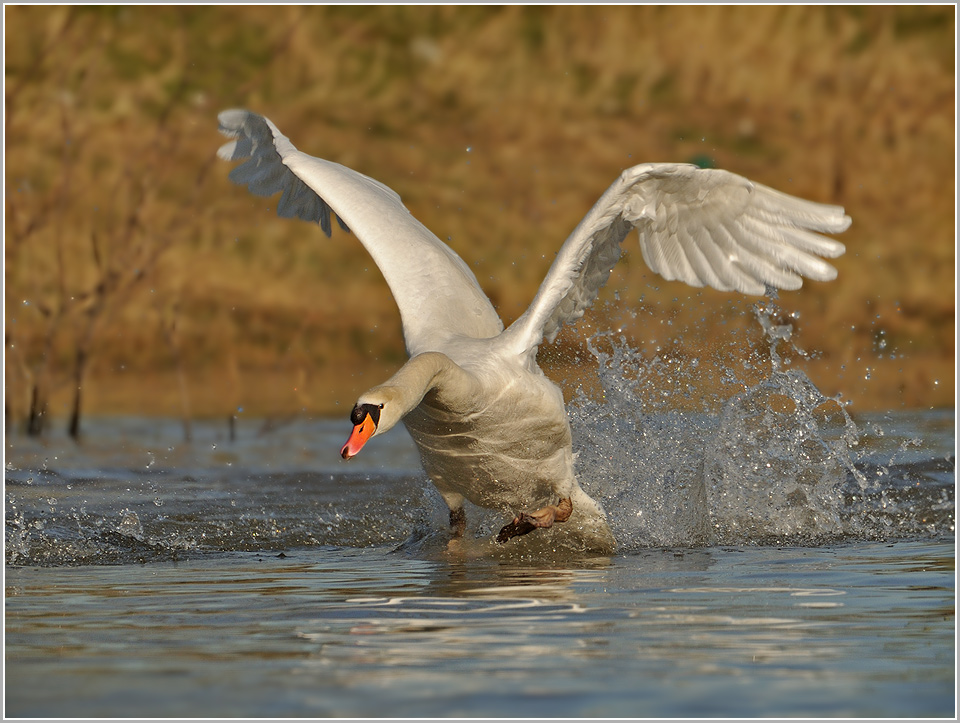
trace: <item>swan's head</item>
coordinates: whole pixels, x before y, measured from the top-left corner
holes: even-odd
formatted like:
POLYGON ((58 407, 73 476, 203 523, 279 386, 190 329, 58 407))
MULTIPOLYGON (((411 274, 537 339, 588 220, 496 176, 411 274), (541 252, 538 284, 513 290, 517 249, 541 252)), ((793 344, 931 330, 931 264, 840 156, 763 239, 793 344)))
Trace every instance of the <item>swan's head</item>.
POLYGON ((342 447, 340 453, 344 459, 349 459, 358 453, 365 443, 377 432, 381 417, 381 411, 384 407, 384 403, 364 403, 358 402, 352 410, 350 419, 354 427, 347 441, 342 447))
POLYGON ((411 408, 409 401, 410 395, 399 385, 388 383, 373 388, 362 394, 353 409, 350 417, 354 427, 349 439, 342 447, 340 453, 344 459, 349 459, 357 454, 367 441, 373 436, 386 432, 394 427, 411 408))
POLYGON ((405 412, 402 390, 393 385, 383 385, 373 388, 362 395, 352 410, 350 418, 354 426, 352 433, 341 449, 340 454, 345 459, 349 459, 358 453, 363 446, 370 438, 393 428, 400 420, 405 412))

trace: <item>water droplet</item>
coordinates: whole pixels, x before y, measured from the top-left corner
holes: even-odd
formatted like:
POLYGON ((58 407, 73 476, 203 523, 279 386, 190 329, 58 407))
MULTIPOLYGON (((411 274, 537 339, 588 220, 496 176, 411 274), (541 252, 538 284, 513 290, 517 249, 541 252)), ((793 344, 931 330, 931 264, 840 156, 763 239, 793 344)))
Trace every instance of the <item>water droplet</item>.
POLYGON ((142 525, 136 512, 128 509, 121 510, 121 520, 117 527, 117 532, 130 537, 141 538, 143 534, 143 530, 142 525))

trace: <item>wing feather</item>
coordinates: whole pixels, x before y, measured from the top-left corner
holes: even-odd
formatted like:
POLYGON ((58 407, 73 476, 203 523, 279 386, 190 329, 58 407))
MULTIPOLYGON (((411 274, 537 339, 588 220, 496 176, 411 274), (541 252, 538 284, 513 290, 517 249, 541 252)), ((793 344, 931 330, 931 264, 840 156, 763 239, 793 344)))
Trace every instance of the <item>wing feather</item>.
POLYGON ((343 166, 302 153, 266 118, 243 110, 226 110, 219 115, 220 132, 233 139, 218 150, 220 159, 246 161, 228 174, 233 182, 246 185, 253 194, 267 196, 283 192, 276 209, 279 216, 317 222, 326 235, 331 236, 333 217, 344 230, 352 230, 373 258, 389 286, 400 311, 407 349, 412 354, 428 351, 442 351, 452 338, 488 338, 502 332, 502 323, 466 263, 410 214, 397 194, 384 184, 343 166))
POLYGON ((850 219, 841 207, 817 203, 793 197, 723 170, 703 169, 687 164, 643 164, 624 171, 616 182, 607 190, 564 243, 530 307, 503 335, 505 343, 518 353, 533 354, 540 343, 553 340, 563 324, 579 318, 594 301, 619 256, 622 241, 633 227, 638 230, 641 253, 648 268, 669 280, 754 295, 763 294, 767 286, 791 290, 801 288, 803 277, 825 282, 836 278, 836 269, 819 257, 835 258, 845 252, 844 244, 815 232, 838 233, 849 227, 850 219))

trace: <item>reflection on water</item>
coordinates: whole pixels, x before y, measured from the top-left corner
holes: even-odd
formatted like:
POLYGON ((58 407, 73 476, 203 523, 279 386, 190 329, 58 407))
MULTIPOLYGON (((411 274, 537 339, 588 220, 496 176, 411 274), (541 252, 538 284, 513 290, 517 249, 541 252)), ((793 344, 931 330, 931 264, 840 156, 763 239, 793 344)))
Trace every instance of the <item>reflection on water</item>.
POLYGON ((943 716, 953 712, 953 544, 905 542, 896 544, 861 543, 833 548, 663 550, 545 565, 476 559, 429 560, 377 549, 319 549, 276 555, 237 553, 174 563, 69 568, 7 569, 7 713, 16 716, 530 716, 943 716))

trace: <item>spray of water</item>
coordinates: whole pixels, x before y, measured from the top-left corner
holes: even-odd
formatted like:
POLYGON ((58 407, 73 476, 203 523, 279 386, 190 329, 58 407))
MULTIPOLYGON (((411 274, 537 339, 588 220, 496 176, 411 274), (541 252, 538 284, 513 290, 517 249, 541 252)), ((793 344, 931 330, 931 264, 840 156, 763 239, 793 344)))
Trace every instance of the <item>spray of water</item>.
MULTIPOLYGON (((744 342, 725 359, 677 353, 672 347, 638 349, 616 332, 596 333, 586 345, 596 361, 596 390, 578 392, 569 406, 578 478, 588 493, 603 503, 621 553, 648 547, 693 547, 715 545, 818 545, 841 541, 952 537, 955 512, 955 458, 940 445, 936 454, 914 420, 897 430, 895 421, 856 423, 839 399, 826 397, 791 361, 808 356, 795 343, 795 315, 782 312, 771 295, 753 307, 754 326, 744 342)), ((198 554, 340 546, 397 546, 413 555, 447 550, 447 508, 423 473, 404 462, 403 471, 355 472, 304 457, 292 459, 289 449, 337 448, 343 430, 318 424, 286 429, 284 444, 274 451, 274 440, 252 436, 224 445, 194 443, 181 448, 118 444, 107 434, 101 448, 92 443, 46 448, 54 442, 35 443, 35 462, 7 463, 5 471, 5 549, 7 565, 113 564, 178 559, 198 554)), ((504 519, 500 511, 469 508, 470 538, 481 542, 477 555, 519 554, 542 560, 538 544, 550 545, 548 536, 530 535, 507 547, 491 542, 504 519)), ((696 330, 676 329, 676 340, 695 339, 696 330)), ((198 424, 196 435, 215 432, 198 424)), ((945 421, 952 433, 952 413, 945 421)))
MULTIPOLYGON (((862 433, 839 399, 826 397, 801 369, 786 368, 780 350, 789 348, 791 356, 807 356, 793 341, 795 317, 783 314, 770 295, 752 308, 762 332, 763 355, 747 351, 752 358, 766 358, 768 367, 761 380, 717 402, 720 412, 690 411, 675 398, 697 382, 701 366, 699 360, 644 354, 631 346, 624 337, 602 332, 592 337, 587 346, 598 362, 600 397, 580 390, 570 406, 579 477, 589 493, 603 501, 620 547, 768 544, 814 545, 844 539, 886 539, 922 534, 953 534, 953 496, 940 487, 923 490, 903 469, 892 475, 890 465, 869 464, 859 452, 862 433)), ((731 362, 723 375, 735 384, 738 376, 731 362)))

